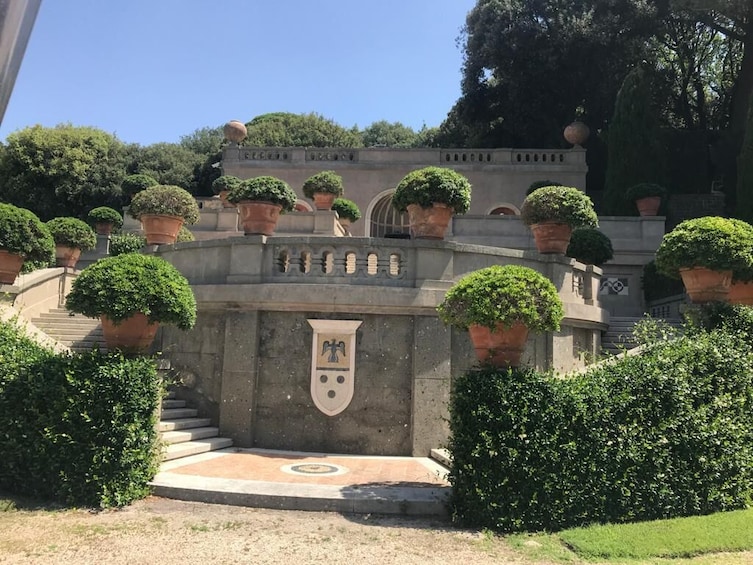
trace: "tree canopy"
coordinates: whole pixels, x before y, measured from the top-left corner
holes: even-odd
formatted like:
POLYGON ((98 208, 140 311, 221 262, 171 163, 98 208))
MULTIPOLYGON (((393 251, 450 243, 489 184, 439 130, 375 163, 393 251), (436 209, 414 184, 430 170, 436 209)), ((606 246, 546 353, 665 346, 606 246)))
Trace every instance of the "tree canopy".
POLYGON ((265 147, 363 147, 363 141, 357 127, 347 129, 331 120, 315 113, 303 114, 297 114, 285 112, 278 112, 259 115, 246 124, 248 133, 243 145, 265 147))

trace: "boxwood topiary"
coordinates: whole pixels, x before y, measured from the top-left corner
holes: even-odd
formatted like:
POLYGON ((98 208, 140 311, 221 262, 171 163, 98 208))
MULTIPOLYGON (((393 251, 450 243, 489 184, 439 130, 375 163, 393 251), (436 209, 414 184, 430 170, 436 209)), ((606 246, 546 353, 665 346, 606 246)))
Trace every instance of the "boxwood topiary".
POLYGON ((601 266, 606 262, 612 259, 614 254, 612 244, 610 238, 595 228, 578 228, 572 232, 566 255, 579 261, 586 264, 601 266))
POLYGON ((508 328, 516 322, 521 322, 532 331, 557 331, 564 314, 563 305, 553 284, 546 277, 530 268, 514 265, 495 265, 467 274, 449 289, 443 301, 437 308, 440 318, 447 324, 465 329, 474 324, 494 329, 499 322, 508 328))
POLYGON ((470 206, 471 198, 471 184, 464 176, 451 169, 439 167, 428 167, 408 173, 398 184, 392 197, 392 206, 400 212, 406 212, 409 205, 415 204, 425 208, 430 208, 435 203, 442 203, 452 208, 455 214, 463 214, 467 212, 470 206))
POLYGON ((230 191, 241 184, 242 180, 236 176, 228 175, 223 175, 215 179, 212 183, 212 189, 215 195, 225 191, 230 191))
POLYGON ((96 236, 91 227, 84 222, 76 218, 70 217, 58 217, 45 222, 56 245, 62 245, 86 251, 92 249, 96 246, 96 236))
POLYGON ((0 248, 23 257, 27 261, 32 261, 48 263, 54 259, 55 245, 47 226, 31 211, 8 204, 0 204, 0 248))
POLYGON ((173 324, 184 330, 192 328, 196 318, 196 302, 188 281, 174 266, 159 257, 130 253, 102 259, 85 268, 73 282, 71 291, 66 300, 66 308, 93 318, 105 316, 117 324, 138 312, 145 314, 150 322, 173 324))
POLYGON ((541 180, 539 181, 535 181, 530 184, 526 191, 526 196, 530 195, 531 193, 540 188, 547 186, 564 186, 560 182, 548 180, 541 180))
POLYGON ((87 216, 88 222, 93 225, 98 224, 104 224, 108 223, 112 224, 115 229, 122 227, 123 222, 123 218, 121 214, 113 208, 102 206, 90 210, 87 216))
POLYGON ((191 242, 196 240, 193 233, 184 226, 181 227, 177 235, 176 242, 177 243, 191 242))
POLYGON ((357 205, 353 201, 343 198, 337 198, 333 201, 332 210, 336 211, 339 217, 354 222, 361 218, 361 212, 357 205))
POLYGON ((131 216, 137 219, 144 215, 165 215, 182 217, 186 224, 195 224, 199 218, 199 209, 195 199, 189 192, 177 186, 169 185, 157 185, 141 191, 134 196, 129 207, 129 212, 131 216))
POLYGON ((304 194, 307 198, 312 199, 315 193, 324 193, 333 194, 337 196, 342 196, 344 191, 343 186, 342 177, 333 171, 323 171, 308 178, 304 183, 302 189, 304 194))
POLYGON ((135 253, 140 252, 142 248, 146 245, 146 238, 142 235, 130 233, 124 233, 111 236, 109 251, 111 256, 115 256, 130 253, 135 253))
POLYGON ((228 197, 228 201, 236 204, 244 200, 270 202, 282 206, 282 212, 288 212, 294 210, 297 199, 297 196, 287 183, 275 177, 269 176, 260 176, 242 181, 240 185, 232 189, 228 197))
POLYGON ((735 273, 742 273, 753 268, 753 227, 740 220, 720 217, 709 216, 682 221, 670 232, 665 235, 656 255, 656 266, 660 273, 673 278, 680 278, 680 268, 704 267, 713 270, 731 270, 735 273))
POLYGON ((653 183, 641 183, 630 186, 625 193, 626 200, 633 201, 643 198, 652 197, 659 197, 664 198, 667 194, 667 190, 663 186, 653 183))
POLYGON ((556 222, 568 224, 574 229, 580 227, 598 227, 598 219, 591 200, 585 193, 575 187, 555 186, 550 186, 537 189, 525 198, 521 210, 521 217, 526 226, 546 222, 556 222))

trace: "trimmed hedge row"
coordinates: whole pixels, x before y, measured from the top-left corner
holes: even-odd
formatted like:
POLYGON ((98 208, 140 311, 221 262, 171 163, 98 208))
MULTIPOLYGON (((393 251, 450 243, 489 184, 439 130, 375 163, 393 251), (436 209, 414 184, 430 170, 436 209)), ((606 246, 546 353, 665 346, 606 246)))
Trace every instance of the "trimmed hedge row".
POLYGON ((558 529, 595 522, 622 522, 702 514, 744 507, 753 493, 753 353, 750 346, 753 322, 750 308, 727 309, 724 313, 701 314, 699 322, 687 337, 657 343, 640 356, 631 356, 594 368, 586 374, 565 379, 528 370, 505 371, 485 368, 470 371, 456 380, 451 404, 452 506, 453 518, 464 524, 507 531, 558 529))
POLYGON ((29 340, 17 326, 3 322, 0 327, 0 446, 0 488, 13 492, 54 500, 71 505, 107 507, 125 505, 148 494, 148 483, 157 471, 159 458, 156 424, 156 409, 161 397, 161 386, 153 360, 146 358, 127 359, 117 354, 108 355, 95 352, 79 355, 57 355, 29 340))

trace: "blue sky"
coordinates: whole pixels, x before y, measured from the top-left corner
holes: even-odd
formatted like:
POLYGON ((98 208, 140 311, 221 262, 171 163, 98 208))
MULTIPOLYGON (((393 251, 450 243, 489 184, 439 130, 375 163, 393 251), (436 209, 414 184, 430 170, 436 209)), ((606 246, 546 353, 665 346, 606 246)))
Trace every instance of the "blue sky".
POLYGON ((271 111, 316 112, 347 127, 363 127, 377 120, 399 121, 414 128, 439 125, 460 94, 462 48, 455 43, 468 12, 476 0, 188 0, 43 0, 1 128, 0 140, 11 132, 37 123, 49 127, 64 122, 101 128, 128 142, 147 144, 163 141, 172 142, 200 127, 221 125, 231 119, 247 120, 271 111))

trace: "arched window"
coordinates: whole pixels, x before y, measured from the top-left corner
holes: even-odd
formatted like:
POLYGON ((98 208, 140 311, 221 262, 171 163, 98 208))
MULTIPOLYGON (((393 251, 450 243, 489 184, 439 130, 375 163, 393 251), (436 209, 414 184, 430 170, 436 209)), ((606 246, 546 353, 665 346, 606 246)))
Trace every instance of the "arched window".
POLYGON ((313 208, 306 202, 298 199, 295 205, 294 212, 312 212, 313 208))
POLYGON ((502 203, 495 206, 487 212, 490 215, 520 215, 519 209, 511 204, 507 203, 502 203))
POLYGON ((378 199, 371 208, 369 216, 369 233, 370 237, 387 237, 404 235, 404 237, 408 237, 410 232, 409 227, 408 214, 399 212, 393 208, 391 203, 393 190, 379 196, 378 199))

